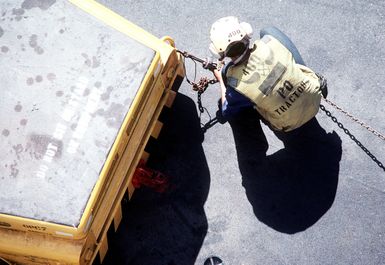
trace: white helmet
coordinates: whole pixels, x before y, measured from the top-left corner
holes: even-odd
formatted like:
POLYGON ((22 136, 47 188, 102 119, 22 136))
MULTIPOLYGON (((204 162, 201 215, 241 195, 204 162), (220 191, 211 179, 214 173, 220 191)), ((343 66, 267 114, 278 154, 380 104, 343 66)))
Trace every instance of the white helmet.
POLYGON ((243 22, 239 23, 238 18, 231 16, 221 18, 214 22, 212 26, 210 31, 210 35, 211 43, 209 48, 212 53, 216 56, 222 58, 225 56, 225 53, 230 44, 241 41, 248 45, 253 30, 249 23, 243 22))

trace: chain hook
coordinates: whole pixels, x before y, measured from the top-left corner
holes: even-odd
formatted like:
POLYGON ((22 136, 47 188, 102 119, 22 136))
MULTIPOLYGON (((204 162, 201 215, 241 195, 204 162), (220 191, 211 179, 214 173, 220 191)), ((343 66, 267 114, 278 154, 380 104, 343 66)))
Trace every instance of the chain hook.
MULTIPOLYGON (((207 61, 209 60, 204 60, 200 58, 190 54, 188 52, 184 51, 177 50, 184 58, 188 58, 195 62, 194 63, 198 62, 202 64, 203 68, 211 71, 217 68, 218 64, 207 61)), ((194 81, 187 80, 190 85, 192 85, 194 91, 201 92, 201 93, 205 92, 209 84, 214 84, 218 82, 215 78, 213 79, 209 79, 206 77, 201 77, 197 84, 194 79, 194 81)))

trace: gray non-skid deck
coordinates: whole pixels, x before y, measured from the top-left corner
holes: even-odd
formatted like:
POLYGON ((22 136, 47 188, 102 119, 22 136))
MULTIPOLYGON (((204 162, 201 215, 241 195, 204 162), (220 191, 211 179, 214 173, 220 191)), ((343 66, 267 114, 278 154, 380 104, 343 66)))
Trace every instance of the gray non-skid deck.
POLYGON ((91 192, 96 182, 124 118, 128 111, 154 55, 154 51, 101 23, 67 1, 10 1, 0 1, 0 67, 0 116, 0 213, 24 217, 74 226, 78 225, 91 192))
MULTIPOLYGON (((315 127, 313 136, 293 143, 306 146, 297 152, 294 147, 283 149, 283 143, 263 125, 269 144, 268 156, 263 164, 253 163, 248 168, 247 155, 258 160, 258 152, 252 150, 258 144, 253 136, 238 137, 238 149, 230 124, 216 124, 203 135, 199 129, 198 113, 195 105, 196 95, 185 81, 181 88, 175 114, 160 136, 160 155, 154 154, 152 165, 170 175, 178 187, 165 197, 146 191, 138 192, 125 213, 127 217, 120 228, 109 258, 115 257, 115 263, 108 258, 106 264, 181 264, 185 265, 200 264, 210 255, 217 255, 228 265, 286 265, 381 265, 385 263, 385 172, 325 114, 321 112, 316 116, 322 129, 315 127), (241 148, 243 138, 251 149, 241 148)), ((169 35, 175 39, 178 48, 202 57, 208 56, 209 30, 212 22, 221 16, 235 15, 253 25, 256 39, 261 27, 274 25, 289 35, 300 51, 307 65, 326 76, 329 83, 329 98, 385 135, 385 91, 385 4, 381 1, 271 0, 253 1, 140 1, 102 0, 104 4, 158 36, 169 35)), ((353 122, 324 102, 325 107, 381 162, 385 163, 385 142, 353 122)), ((220 87, 213 85, 202 95, 204 105, 214 117, 220 87)), ((188 76, 193 78, 193 64, 187 64, 188 76)), ((210 75, 198 66, 198 75, 210 75)), ((203 122, 209 118, 203 114, 203 122)))
MULTIPOLYGON (((319 265, 381 265, 385 263, 385 172, 362 149, 322 112, 317 115, 320 127, 314 125, 310 135, 295 139, 284 149, 283 142, 263 125, 269 144, 268 157, 260 157, 257 138, 252 134, 234 134, 229 124, 216 124, 205 133, 201 133, 196 104, 196 94, 184 81, 170 115, 165 115, 166 124, 152 153, 151 165, 170 176, 175 187, 167 194, 157 194, 146 189, 136 192, 132 201, 124 210, 124 219, 114 239, 109 241, 109 250, 105 264, 169 265, 173 264, 184 265, 202 264, 207 257, 217 254, 227 265, 319 265)), ((212 22, 221 16, 234 15, 254 26, 256 39, 260 28, 274 25, 289 35, 298 48, 308 66, 325 75, 329 84, 329 98, 381 132, 385 133, 384 113, 385 55, 385 4, 381 1, 272 0, 250 1, 140 1, 102 0, 100 2, 157 36, 171 35, 175 40, 178 48, 202 57, 208 56, 209 30, 212 22)), ((385 162, 385 145, 383 141, 324 103, 334 116, 381 162, 385 162)), ((203 95, 203 102, 212 116, 215 116, 220 87, 213 85, 203 95)), ((188 76, 193 78, 193 64, 187 64, 188 76)), ((198 67, 198 76, 210 74, 198 67)), ((30 3, 43 3, 51 1, 37 0, 30 3)), ((111 69, 110 79, 118 74, 111 69)), ((208 116, 203 114, 202 121, 208 121, 208 116)), ((32 72, 31 78, 42 73, 32 72)), ((29 10, 37 12, 37 8, 29 10)))

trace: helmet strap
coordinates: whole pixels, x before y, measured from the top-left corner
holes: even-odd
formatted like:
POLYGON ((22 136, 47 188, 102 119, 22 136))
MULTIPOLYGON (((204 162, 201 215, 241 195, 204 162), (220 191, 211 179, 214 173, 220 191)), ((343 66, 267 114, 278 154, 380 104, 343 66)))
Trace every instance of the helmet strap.
POLYGON ((244 59, 249 55, 250 51, 249 47, 248 49, 247 47, 244 52, 235 60, 233 61, 234 65, 238 65, 239 63, 243 62, 243 58, 244 59))

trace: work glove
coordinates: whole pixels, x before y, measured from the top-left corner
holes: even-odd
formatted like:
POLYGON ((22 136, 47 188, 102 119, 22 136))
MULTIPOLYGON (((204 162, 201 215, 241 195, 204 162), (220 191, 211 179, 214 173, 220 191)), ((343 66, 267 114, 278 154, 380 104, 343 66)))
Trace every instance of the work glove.
POLYGON ((324 98, 326 98, 328 94, 327 79, 322 75, 318 73, 316 73, 317 76, 319 80, 321 93, 324 98))
POLYGON ((202 63, 203 68, 208 70, 213 71, 216 69, 217 69, 217 64, 208 59, 202 63))

